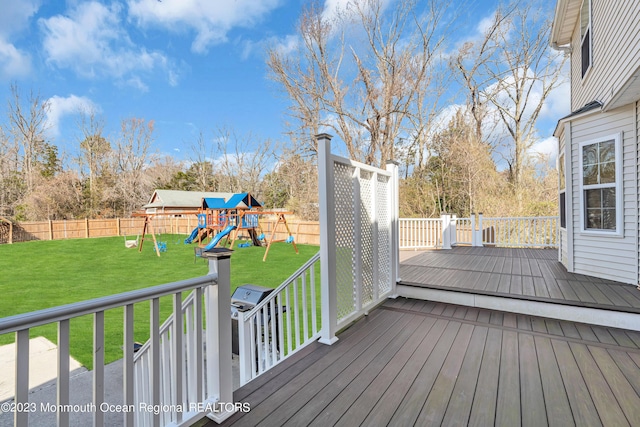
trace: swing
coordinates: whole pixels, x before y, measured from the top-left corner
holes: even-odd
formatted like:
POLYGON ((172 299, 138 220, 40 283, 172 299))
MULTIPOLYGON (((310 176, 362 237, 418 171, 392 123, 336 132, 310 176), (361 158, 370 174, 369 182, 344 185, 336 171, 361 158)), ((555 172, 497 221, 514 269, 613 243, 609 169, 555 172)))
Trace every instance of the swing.
POLYGON ((125 234, 124 236, 124 242, 125 248, 134 248, 138 246, 139 239, 139 235, 137 236, 135 240, 127 240, 127 236, 125 234))

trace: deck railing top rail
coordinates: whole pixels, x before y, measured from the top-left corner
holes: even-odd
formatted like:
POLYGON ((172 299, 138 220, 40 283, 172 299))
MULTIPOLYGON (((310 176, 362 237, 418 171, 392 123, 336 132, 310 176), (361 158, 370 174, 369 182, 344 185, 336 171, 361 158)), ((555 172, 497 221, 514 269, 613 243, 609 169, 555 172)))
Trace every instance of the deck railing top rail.
POLYGON ((207 285, 214 285, 217 280, 217 275, 211 274, 206 276, 179 281, 156 286, 74 303, 16 315, 0 319, 0 334, 5 334, 77 317, 144 301, 190 290, 207 285))

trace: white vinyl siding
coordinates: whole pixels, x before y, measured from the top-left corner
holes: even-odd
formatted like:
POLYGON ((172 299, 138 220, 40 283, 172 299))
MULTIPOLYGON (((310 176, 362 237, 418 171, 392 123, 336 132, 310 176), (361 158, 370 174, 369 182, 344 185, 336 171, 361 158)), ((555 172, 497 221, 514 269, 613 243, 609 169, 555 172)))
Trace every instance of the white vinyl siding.
POLYGON ((598 100, 606 104, 613 96, 635 73, 640 63, 640 0, 632 0, 624 4, 617 2, 593 0, 591 14, 591 66, 586 78, 582 79, 581 44, 581 32, 580 17, 578 17, 572 38, 571 71, 571 110, 575 111, 593 100, 598 100))
POLYGON ((636 143, 635 106, 631 105, 608 112, 599 112, 575 119, 571 124, 571 160, 572 204, 573 258, 574 272, 629 283, 637 283, 638 275, 637 261, 638 255, 637 229, 638 225, 637 210, 638 195, 636 165, 637 156, 636 143), (621 135, 621 144, 620 197, 622 197, 620 207, 620 232, 617 236, 610 232, 584 232, 581 225, 584 212, 581 206, 582 179, 581 168, 582 143, 609 139, 613 135, 621 135))
MULTIPOLYGON (((638 249, 636 259, 637 263, 636 268, 638 272, 638 276, 635 284, 640 284, 640 185, 639 183, 637 191, 638 191, 636 201, 636 213, 635 213, 637 220, 636 236, 637 246, 638 249)), ((636 165, 639 165, 640 165, 640 147, 637 146, 640 141, 640 102, 637 102, 635 106, 636 120, 635 119, 636 127, 636 147, 639 147, 636 151, 636 156, 637 160, 636 165)), ((636 182, 640 183, 640 171, 638 166, 636 168, 636 182)))
MULTIPOLYGON (((570 269, 569 260, 568 233, 567 232, 566 226, 570 226, 570 211, 569 207, 571 202, 571 190, 567 191, 567 186, 571 183, 566 179, 559 176, 559 187, 560 193, 565 195, 565 219, 566 221, 565 228, 560 228, 560 241, 558 259, 568 270, 570 269)), ((558 151, 559 155, 558 162, 559 162, 558 167, 559 175, 562 172, 568 173, 566 166, 567 162, 567 156, 565 143, 566 137, 567 139, 565 128, 563 127, 561 132, 558 136, 558 151), (564 161, 565 165, 560 164, 564 161)), ((559 203, 561 202, 561 198, 559 196, 559 203)))

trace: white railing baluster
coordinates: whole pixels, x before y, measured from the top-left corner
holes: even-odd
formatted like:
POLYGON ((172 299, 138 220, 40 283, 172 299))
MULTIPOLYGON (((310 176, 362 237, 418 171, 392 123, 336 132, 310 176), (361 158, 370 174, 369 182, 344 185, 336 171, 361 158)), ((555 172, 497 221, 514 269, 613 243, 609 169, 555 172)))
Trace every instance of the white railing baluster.
POLYGON ((292 341, 293 343, 292 330, 292 307, 290 299, 289 287, 285 287, 285 299, 287 307, 287 314, 286 318, 287 322, 287 354, 291 354, 293 346, 292 341))
MULTIPOLYGON (((124 308, 124 336, 123 343, 124 347, 123 362, 123 396, 124 404, 128 407, 132 407, 134 404, 134 353, 134 304, 127 304, 124 308)), ((134 411, 129 411, 124 413, 124 425, 127 427, 133 427, 134 421, 134 411)))
MULTIPOLYGON (((174 294, 173 309, 173 329, 172 333, 173 337, 173 362, 171 365, 174 372, 172 384, 174 396, 172 403, 181 405, 184 403, 183 394, 183 383, 182 379, 183 373, 183 361, 182 357, 183 341, 183 321, 182 298, 182 293, 180 292, 174 294)), ((178 411, 176 421, 181 423, 182 419, 182 412, 178 411)))
MULTIPOLYGON (((15 392, 14 403, 26 405, 28 401, 29 383, 29 329, 16 330, 16 349, 15 392)), ((14 411, 14 426, 28 426, 28 411, 14 411)))
POLYGON ((318 330, 317 321, 317 308, 315 303, 316 299, 316 287, 315 272, 315 268, 309 268, 309 275, 310 279, 309 284, 311 292, 311 297, 312 305, 311 303, 312 319, 312 330, 314 334, 318 330))
POLYGON ((277 329, 278 333, 277 338, 277 347, 279 352, 278 355, 278 362, 283 358, 285 350, 284 339, 284 312, 282 300, 282 294, 279 294, 276 298, 278 302, 277 307, 278 307, 277 318, 277 329))
MULTIPOLYGON (((100 407, 100 404, 104 402, 104 315, 104 311, 99 311, 94 314, 94 324, 93 347, 94 356, 93 357, 93 402, 96 407, 100 407)), ((104 412, 97 410, 94 413, 94 427, 99 427, 104 426, 104 412)))
POLYGON ((269 306, 270 326, 270 331, 271 335, 269 341, 271 344, 270 359, 269 368, 276 364, 277 346, 277 334, 276 332, 278 320, 277 321, 276 315, 275 304, 276 300, 274 299, 267 305, 269 306))
POLYGON ((307 301, 308 303, 307 294, 307 290, 306 275, 303 274, 299 279, 301 283, 302 291, 302 297, 303 319, 303 337, 305 341, 309 335, 308 324, 308 312, 307 301))
MULTIPOLYGON (((151 347, 150 352, 150 399, 150 405, 160 405, 160 344, 159 321, 159 298, 153 298, 150 302, 150 343, 151 347)), ((152 425, 156 427, 160 425, 160 418, 159 413, 152 413, 152 425)))
POLYGON ((299 306, 299 299, 298 294, 297 277, 293 282, 293 289, 294 311, 294 325, 295 341, 296 347, 300 347, 300 329, 299 306))
POLYGON ((315 290, 317 276, 313 273, 321 257, 318 253, 262 301, 248 312, 238 314, 240 380, 242 385, 289 357, 297 351, 320 337, 321 324, 316 320, 318 300, 315 290), (312 316, 311 323, 308 316, 312 316))
MULTIPOLYGON (((194 320, 193 337, 193 352, 189 360, 193 371, 193 385, 194 393, 191 402, 202 402, 205 400, 204 391, 204 384, 203 380, 204 376, 203 368, 204 364, 203 341, 203 294, 211 292, 215 290, 208 287, 204 293, 201 287, 194 290, 193 313, 194 320)), ((210 360, 220 357, 216 348, 207 340, 208 356, 210 360)), ((216 326, 217 322, 213 318, 208 320, 207 325, 211 325, 207 330, 207 338, 211 338, 212 333, 216 334, 216 326)), ((207 313, 213 313, 212 307, 208 308, 207 313)), ((220 393, 219 387, 213 387, 213 389, 220 393)))
MULTIPOLYGON (((70 403, 69 380, 70 382, 70 353, 69 349, 70 343, 70 332, 69 327, 70 321, 66 319, 58 322, 57 377, 57 404, 61 407, 70 403)), ((69 411, 57 411, 57 422, 59 427, 69 426, 69 411)))

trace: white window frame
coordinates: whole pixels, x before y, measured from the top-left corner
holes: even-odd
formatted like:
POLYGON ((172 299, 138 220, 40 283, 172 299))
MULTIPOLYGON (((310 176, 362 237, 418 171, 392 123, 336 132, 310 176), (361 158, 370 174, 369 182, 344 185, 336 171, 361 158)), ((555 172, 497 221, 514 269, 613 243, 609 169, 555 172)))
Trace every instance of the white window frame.
POLYGON ((615 134, 609 135, 603 137, 579 143, 579 189, 580 215, 580 229, 582 234, 589 235, 610 236, 623 237, 623 231, 624 227, 623 218, 623 201, 624 197, 623 190, 623 155, 622 146, 623 134, 620 132, 615 134), (614 140, 615 152, 615 184, 602 184, 584 185, 583 169, 583 149, 585 146, 608 141, 614 140), (616 192, 616 230, 592 229, 586 229, 586 215, 584 195, 585 190, 592 189, 607 188, 614 187, 616 192))
POLYGON ((592 9, 591 0, 583 0, 580 9, 580 29, 582 32, 582 8, 586 6, 588 9, 588 24, 584 33, 584 34, 580 33, 580 50, 581 54, 580 59, 581 76, 583 80, 586 78, 593 65, 593 54, 592 43, 593 39, 592 22, 592 9), (588 46, 589 54, 589 63, 586 70, 582 71, 582 65, 583 57, 582 59, 583 46, 585 39, 586 34, 589 34, 588 46))

